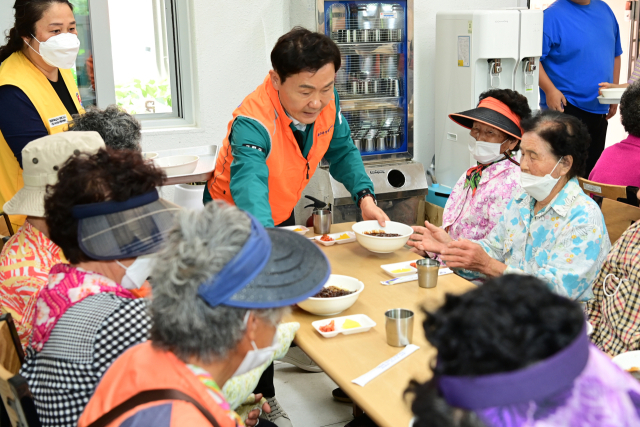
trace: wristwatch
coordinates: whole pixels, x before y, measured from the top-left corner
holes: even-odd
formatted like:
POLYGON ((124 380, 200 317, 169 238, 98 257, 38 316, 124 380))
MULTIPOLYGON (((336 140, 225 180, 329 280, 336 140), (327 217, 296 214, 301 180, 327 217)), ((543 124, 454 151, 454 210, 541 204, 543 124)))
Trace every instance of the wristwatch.
POLYGON ((374 194, 372 194, 370 190, 366 189, 358 193, 357 192, 358 200, 357 205, 359 209, 364 198, 369 197, 373 198, 375 204, 377 207, 377 200, 374 194))

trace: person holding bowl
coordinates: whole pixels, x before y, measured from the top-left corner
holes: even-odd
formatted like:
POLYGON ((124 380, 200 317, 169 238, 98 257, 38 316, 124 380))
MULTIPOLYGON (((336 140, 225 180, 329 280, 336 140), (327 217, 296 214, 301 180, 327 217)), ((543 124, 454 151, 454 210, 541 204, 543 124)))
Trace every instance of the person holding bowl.
POLYGON ((426 222, 424 227, 413 227, 419 237, 414 235, 410 244, 418 249, 439 254, 442 260, 462 276, 470 279, 495 277, 509 273, 530 274, 542 279, 558 294, 580 301, 585 301, 593 297, 591 286, 607 255, 611 246, 602 214, 597 204, 581 190, 577 180, 585 168, 589 136, 586 126, 575 117, 547 109, 522 123, 524 133, 522 138, 521 183, 524 192, 510 201, 496 226, 485 238, 478 240, 454 240, 446 231, 426 222))

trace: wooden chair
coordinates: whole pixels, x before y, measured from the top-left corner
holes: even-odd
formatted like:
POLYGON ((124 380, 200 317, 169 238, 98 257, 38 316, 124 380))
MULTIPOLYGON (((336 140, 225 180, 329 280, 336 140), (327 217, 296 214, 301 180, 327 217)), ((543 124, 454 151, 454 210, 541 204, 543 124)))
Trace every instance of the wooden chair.
POLYGON ((601 208, 612 246, 627 229, 632 224, 640 219, 640 208, 606 198, 603 199, 601 208))
MULTIPOLYGON (((637 197, 638 187, 628 186, 622 186, 599 183, 582 178, 578 178, 579 183, 584 192, 589 195, 621 202, 634 206, 639 206, 639 202, 637 197)), ((601 199, 596 199, 599 205, 601 205, 601 199)))
POLYGON ((0 392, 4 409, 2 420, 3 427, 7 423, 13 427, 37 427, 41 425, 38 419, 34 403, 26 380, 18 372, 24 360, 24 353, 14 324, 10 314, 3 314, 0 318, 0 392))

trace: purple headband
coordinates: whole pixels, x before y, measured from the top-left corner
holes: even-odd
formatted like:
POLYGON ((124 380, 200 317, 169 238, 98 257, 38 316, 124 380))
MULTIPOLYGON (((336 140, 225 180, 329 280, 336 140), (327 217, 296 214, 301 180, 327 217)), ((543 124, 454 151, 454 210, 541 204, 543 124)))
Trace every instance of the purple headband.
POLYGON ((574 341, 568 346, 551 357, 532 365, 516 371, 472 377, 468 376, 453 376, 443 375, 438 378, 438 388, 449 405, 469 410, 477 410, 526 402, 546 398, 570 387, 586 366, 589 356, 589 339, 586 333, 586 324, 574 341))

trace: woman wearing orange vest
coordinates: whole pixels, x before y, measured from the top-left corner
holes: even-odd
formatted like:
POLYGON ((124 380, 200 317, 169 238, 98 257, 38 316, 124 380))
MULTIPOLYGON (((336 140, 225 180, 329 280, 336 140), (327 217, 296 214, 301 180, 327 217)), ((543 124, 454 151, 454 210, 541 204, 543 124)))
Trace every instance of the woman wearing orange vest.
MULTIPOLYGON (((75 63, 80 44, 77 35, 72 3, 67 0, 17 0, 14 5, 15 13, 15 22, 9 33, 6 46, 0 47, 0 105, 2 109, 0 116, 0 206, 4 205, 23 186, 21 149, 33 140, 66 130, 73 114, 84 114, 78 89, 70 69, 75 63)), ((11 220, 15 229, 24 222, 24 217, 12 215, 11 220)))
POLYGON ((378 220, 382 226, 388 218, 376 204, 372 183, 365 171, 361 157, 351 138, 349 125, 340 112, 338 94, 334 87, 335 76, 342 63, 339 48, 329 37, 301 28, 295 28, 279 39, 271 53, 272 70, 259 87, 243 100, 242 104, 235 110, 219 155, 214 173, 204 192, 204 203, 214 199, 222 199, 254 215, 264 226, 293 225, 293 210, 302 193, 323 157, 329 161, 331 175, 345 186, 361 209, 364 220, 378 220))

